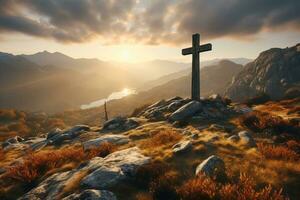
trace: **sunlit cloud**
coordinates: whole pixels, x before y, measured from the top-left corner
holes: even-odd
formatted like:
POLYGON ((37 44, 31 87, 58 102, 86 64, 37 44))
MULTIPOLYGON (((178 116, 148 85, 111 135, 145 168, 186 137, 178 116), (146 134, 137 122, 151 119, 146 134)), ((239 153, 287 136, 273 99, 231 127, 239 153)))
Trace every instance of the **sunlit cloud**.
POLYGON ((140 0, 27 0, 0 0, 0 35, 15 32, 37 37, 55 40, 64 43, 80 43, 92 40, 100 39, 102 44, 134 43, 149 44, 182 44, 190 41, 190 34, 196 32, 200 32, 204 35, 206 39, 212 39, 226 37, 245 40, 254 39, 256 34, 265 31, 278 31, 282 26, 286 30, 300 31, 300 1, 298 0, 219 0, 212 0, 208 1, 204 0, 154 0, 152 1, 140 0))

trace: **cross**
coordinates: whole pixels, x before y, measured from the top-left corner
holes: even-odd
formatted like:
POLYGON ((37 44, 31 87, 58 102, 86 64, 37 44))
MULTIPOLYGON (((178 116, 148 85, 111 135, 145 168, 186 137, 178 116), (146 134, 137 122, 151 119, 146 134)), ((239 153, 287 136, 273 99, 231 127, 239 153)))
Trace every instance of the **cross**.
POLYGON ((192 35, 192 47, 188 48, 182 49, 182 55, 187 55, 192 54, 192 79, 191 98, 194 100, 199 100, 200 98, 200 70, 199 53, 212 50, 212 46, 210 43, 202 45, 200 45, 200 35, 197 33, 192 35))

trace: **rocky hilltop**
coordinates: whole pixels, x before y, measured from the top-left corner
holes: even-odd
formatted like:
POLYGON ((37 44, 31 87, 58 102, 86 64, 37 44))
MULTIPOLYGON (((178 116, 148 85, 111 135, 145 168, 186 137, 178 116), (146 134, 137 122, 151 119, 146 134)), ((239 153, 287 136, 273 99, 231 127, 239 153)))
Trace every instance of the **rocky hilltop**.
POLYGON ((201 198, 210 199, 238 199, 242 196, 246 199, 273 199, 284 200, 287 194, 293 199, 299 196, 296 183, 300 175, 299 159, 300 147, 299 137, 295 133, 299 132, 299 107, 300 99, 264 105, 258 108, 234 104, 229 100, 217 95, 195 101, 188 98, 175 97, 165 100, 161 100, 151 105, 137 108, 131 116, 115 117, 98 126, 77 125, 62 130, 57 128, 47 133, 40 134, 35 137, 13 137, 1 142, 0 155, 0 199, 56 199, 75 200, 79 199, 108 200, 124 199, 149 200, 155 199, 160 200, 168 199, 173 200, 192 200, 201 198), (273 110, 280 109, 280 117, 273 113, 268 113, 269 107, 273 110), (278 188, 284 187, 284 193, 278 188))
POLYGON ((269 95, 273 99, 280 99, 284 97, 287 93, 291 93, 291 90, 296 90, 300 91, 300 44, 296 44, 298 45, 292 47, 283 49, 277 48, 273 48, 263 52, 252 62, 248 63, 240 73, 236 76, 234 78, 231 84, 227 89, 226 94, 233 100, 238 101, 242 101, 248 98, 254 97, 261 94, 265 94, 269 95))

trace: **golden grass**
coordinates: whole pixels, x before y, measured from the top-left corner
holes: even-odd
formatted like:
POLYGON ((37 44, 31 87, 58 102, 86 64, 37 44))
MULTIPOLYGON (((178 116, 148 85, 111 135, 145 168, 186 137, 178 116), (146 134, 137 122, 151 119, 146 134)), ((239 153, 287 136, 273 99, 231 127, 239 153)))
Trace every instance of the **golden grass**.
POLYGON ((300 127, 291 123, 291 122, 282 118, 278 116, 273 116, 267 113, 256 111, 251 113, 244 115, 239 118, 240 123, 250 129, 254 131, 260 132, 267 129, 271 129, 277 133, 297 133, 300 129, 300 127))
POLYGON ((85 153, 82 147, 70 147, 57 150, 49 151, 31 152, 24 157, 24 161, 20 163, 9 168, 6 177, 25 183, 33 183, 46 174, 49 175, 49 172, 57 170, 54 169, 61 168, 67 164, 72 167, 76 167, 80 163, 87 160, 97 156, 104 157, 110 153, 116 150, 115 146, 109 143, 104 143, 99 146, 86 152, 85 153), (70 165, 72 162, 75 165, 70 165))
POLYGON ((185 200, 211 199, 232 200, 258 200, 256 199, 265 200, 281 200, 288 199, 282 195, 282 190, 277 190, 273 189, 270 185, 266 186, 259 190, 252 179, 244 174, 241 174, 238 180, 230 180, 226 183, 222 184, 217 182, 210 178, 201 175, 188 181, 181 186, 177 190, 180 199, 185 200))
MULTIPOLYGON (((265 158, 269 159, 282 160, 294 161, 298 161, 300 157, 296 152, 292 150, 288 147, 282 145, 278 146, 270 145, 268 144, 258 143, 258 149, 262 154, 265 158)), ((292 145, 291 143, 290 141, 290 145, 292 145)))
POLYGON ((155 147, 165 145, 172 145, 178 142, 183 137, 179 133, 173 130, 162 130, 157 133, 155 133, 151 134, 150 138, 147 138, 147 140, 143 142, 143 146, 146 147, 155 147))

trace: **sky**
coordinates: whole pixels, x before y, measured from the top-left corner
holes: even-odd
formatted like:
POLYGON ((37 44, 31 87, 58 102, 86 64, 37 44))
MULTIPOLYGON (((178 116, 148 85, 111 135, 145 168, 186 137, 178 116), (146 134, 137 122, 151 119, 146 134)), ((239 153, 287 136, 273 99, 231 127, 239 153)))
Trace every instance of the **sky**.
POLYGON ((77 58, 97 58, 108 61, 135 62, 157 59, 190 62, 191 56, 181 56, 181 48, 191 47, 191 34, 200 33, 201 44, 211 42, 214 50, 201 54, 201 60, 207 60, 217 58, 230 58, 235 57, 256 58, 261 51, 274 47, 285 47, 294 45, 300 42, 300 0, 294 0, 171 0, 46 0, 0 0, 0 51, 16 54, 32 54, 40 51, 59 52, 77 58))

